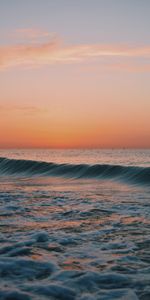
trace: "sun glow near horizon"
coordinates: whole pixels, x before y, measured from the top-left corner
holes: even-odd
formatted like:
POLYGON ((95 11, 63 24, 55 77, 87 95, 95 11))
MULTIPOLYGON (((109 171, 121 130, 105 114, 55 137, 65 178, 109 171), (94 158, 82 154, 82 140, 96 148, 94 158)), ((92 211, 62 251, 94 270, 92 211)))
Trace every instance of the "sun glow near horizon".
POLYGON ((7 148, 98 148, 118 148, 122 147, 137 148, 150 148, 150 142, 150 88, 149 84, 150 72, 150 39, 148 33, 149 20, 148 15, 149 4, 145 1, 145 5, 133 1, 134 5, 129 2, 120 4, 115 0, 111 5, 109 1, 76 2, 73 8, 67 0, 57 1, 53 5, 51 1, 45 0, 41 3, 31 0, 29 7, 24 3, 22 8, 17 0, 10 4, 7 0, 1 6, 0 19, 1 29, 0 34, 1 38, 0 47, 0 88, 1 92, 0 103, 0 148, 7 148), (11 16, 6 24, 6 15, 11 16), (135 15, 131 14, 136 5, 135 15), (124 16, 124 10, 128 11, 128 15, 124 16), (133 27, 130 26, 132 22, 137 24, 133 27), (86 27, 78 26, 85 23, 86 27), (107 20, 111 13, 111 20, 107 20), (75 22, 78 15, 78 24, 75 22), (36 3, 36 15, 34 9, 36 3), (101 29, 105 26, 105 32, 101 29))

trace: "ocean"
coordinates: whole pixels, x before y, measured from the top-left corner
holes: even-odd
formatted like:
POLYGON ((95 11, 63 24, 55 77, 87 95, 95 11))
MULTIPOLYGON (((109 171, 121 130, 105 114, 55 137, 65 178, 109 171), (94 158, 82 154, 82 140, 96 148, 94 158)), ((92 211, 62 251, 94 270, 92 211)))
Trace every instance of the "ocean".
POLYGON ((150 150, 114 150, 26 150, 17 150, 0 150, 0 283, 1 287, 0 299, 8 299, 26 300, 35 299, 90 300, 99 299, 103 300, 116 299, 133 300, 138 299, 145 300, 150 299, 150 171, 150 150))

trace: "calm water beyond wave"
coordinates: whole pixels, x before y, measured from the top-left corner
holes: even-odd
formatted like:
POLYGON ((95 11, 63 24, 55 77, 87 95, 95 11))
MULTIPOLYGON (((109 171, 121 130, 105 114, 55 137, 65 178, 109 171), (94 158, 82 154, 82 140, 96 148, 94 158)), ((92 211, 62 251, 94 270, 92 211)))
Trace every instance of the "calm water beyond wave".
POLYGON ((150 199, 150 150, 0 150, 0 283, 1 287, 0 299, 10 300, 14 299, 21 300, 38 299, 87 300, 100 299, 104 300, 113 299, 131 300, 138 299, 146 300, 150 298, 150 211, 149 207, 150 199))

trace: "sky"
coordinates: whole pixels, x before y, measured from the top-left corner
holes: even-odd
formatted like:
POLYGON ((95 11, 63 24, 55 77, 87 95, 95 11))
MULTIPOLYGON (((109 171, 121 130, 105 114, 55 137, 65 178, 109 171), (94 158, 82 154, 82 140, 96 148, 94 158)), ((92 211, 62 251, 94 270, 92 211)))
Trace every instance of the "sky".
POLYGON ((150 24, 150 0, 144 0, 30 0, 0 0, 0 148, 150 148, 150 36, 149 32, 150 24))

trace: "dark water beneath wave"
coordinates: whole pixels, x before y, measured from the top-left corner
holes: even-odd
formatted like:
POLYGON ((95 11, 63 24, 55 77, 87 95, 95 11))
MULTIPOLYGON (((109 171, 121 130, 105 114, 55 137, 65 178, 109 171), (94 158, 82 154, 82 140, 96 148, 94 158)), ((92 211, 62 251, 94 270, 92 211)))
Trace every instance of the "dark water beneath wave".
POLYGON ((144 158, 134 153, 134 164, 129 161, 133 155, 124 158, 115 159, 104 157, 104 164, 91 156, 88 161, 83 159, 83 155, 79 158, 64 158, 54 160, 52 164, 49 159, 44 158, 45 162, 35 161, 35 153, 24 155, 20 152, 19 156, 20 160, 15 160, 14 152, 12 152, 9 159, 0 158, 0 283, 1 287, 0 299, 21 299, 25 300, 34 299, 74 299, 87 300, 100 299, 105 300, 114 299, 149 299, 150 295, 150 217, 150 194, 148 157, 144 158))
POLYGON ((41 176, 43 175, 56 176, 60 176, 72 178, 92 178, 109 179, 107 178, 123 180, 130 182, 133 182, 142 184, 146 184, 150 185, 150 167, 127 166, 104 164, 97 164, 93 165, 85 164, 61 164, 44 162, 28 160, 21 160, 2 158, 1 156, 0 161, 0 173, 2 174, 9 175, 13 174, 18 175, 23 175, 30 176, 37 175, 41 176))

